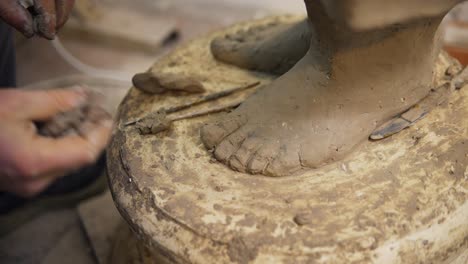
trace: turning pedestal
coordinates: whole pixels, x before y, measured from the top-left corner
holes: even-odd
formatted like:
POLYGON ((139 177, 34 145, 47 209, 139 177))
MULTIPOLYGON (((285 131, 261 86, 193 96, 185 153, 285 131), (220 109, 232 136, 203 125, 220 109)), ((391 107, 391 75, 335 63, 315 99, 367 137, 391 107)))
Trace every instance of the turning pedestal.
MULTIPOLYGON (((365 143, 345 159, 325 167, 288 177, 272 178, 235 172, 212 158, 201 142, 199 132, 202 125, 223 116, 224 112, 174 122, 172 130, 155 135, 141 135, 137 129, 123 124, 163 107, 169 107, 195 99, 199 95, 185 95, 170 93, 159 95, 149 95, 132 88, 120 107, 118 122, 108 155, 110 184, 117 207, 139 239, 150 251, 172 263, 438 263, 466 260, 468 247, 468 88, 454 91, 445 102, 412 127, 384 140, 365 143)), ((240 24, 195 40, 168 55, 153 66, 152 71, 189 75, 202 83, 209 93, 220 91, 256 82, 267 84, 277 77, 244 70, 216 61, 210 53, 210 41, 217 36, 248 27, 272 22, 293 23, 304 18, 287 16, 240 24)), ((189 109, 187 113, 202 110, 215 104, 222 105, 237 100, 237 95, 189 109)), ((451 62, 442 57, 437 66, 439 83, 445 82, 444 75, 451 62)))

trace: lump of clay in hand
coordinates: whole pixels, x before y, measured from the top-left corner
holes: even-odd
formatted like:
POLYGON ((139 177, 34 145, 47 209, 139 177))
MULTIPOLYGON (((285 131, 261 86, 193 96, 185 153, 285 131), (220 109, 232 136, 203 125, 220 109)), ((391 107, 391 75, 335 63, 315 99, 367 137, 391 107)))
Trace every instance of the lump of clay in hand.
POLYGON ((82 136, 87 134, 88 129, 95 124, 98 124, 104 120, 108 120, 112 118, 111 114, 106 111, 103 107, 103 95, 91 91, 87 91, 88 102, 70 111, 64 112, 57 115, 50 120, 44 123, 38 124, 39 130, 39 134, 44 136, 56 138, 72 135, 78 135, 82 136))
POLYGON ((177 91, 182 91, 192 93, 200 93, 205 92, 205 88, 202 83, 194 78, 183 73, 159 73, 148 72, 135 75, 132 80, 134 86, 138 89, 148 93, 155 94, 160 94, 170 90, 177 91))
POLYGON ((155 134, 165 131, 169 129, 171 124, 170 120, 167 117, 166 113, 162 111, 159 111, 144 118, 136 122, 136 127, 142 135, 155 134))

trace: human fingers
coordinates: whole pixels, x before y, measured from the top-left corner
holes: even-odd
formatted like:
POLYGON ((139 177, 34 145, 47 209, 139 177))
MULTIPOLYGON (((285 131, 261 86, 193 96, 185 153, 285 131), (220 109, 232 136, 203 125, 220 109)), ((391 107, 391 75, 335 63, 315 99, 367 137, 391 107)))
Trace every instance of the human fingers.
POLYGON ((97 124, 91 125, 81 136, 72 136, 56 139, 41 137, 35 144, 37 150, 30 159, 29 166, 35 170, 38 175, 47 175, 59 171, 68 171, 80 168, 95 162, 107 145, 110 137, 112 124, 112 120, 105 120, 97 124))
POLYGON ((66 22, 73 8, 75 0, 55 0, 56 14, 57 17, 56 22, 56 30, 60 29, 66 22))
POLYGON ((34 23, 33 19, 31 15, 26 8, 21 5, 18 0, 2 0, 0 3, 0 18, 10 25, 23 34, 28 38, 34 36, 34 23))
POLYGON ((5 115, 9 113, 15 113, 14 117, 18 119, 24 119, 36 121, 47 120, 59 113, 68 111, 85 103, 88 97, 88 93, 83 89, 72 89, 68 90, 62 89, 34 91, 19 91, 11 89, 9 90, 0 91, 0 116, 3 111, 5 115))
POLYGON ((34 0, 34 8, 37 13, 38 14, 34 17, 35 29, 39 35, 47 39, 51 40, 55 38, 56 32, 57 17, 56 10, 56 5, 55 0, 34 0))

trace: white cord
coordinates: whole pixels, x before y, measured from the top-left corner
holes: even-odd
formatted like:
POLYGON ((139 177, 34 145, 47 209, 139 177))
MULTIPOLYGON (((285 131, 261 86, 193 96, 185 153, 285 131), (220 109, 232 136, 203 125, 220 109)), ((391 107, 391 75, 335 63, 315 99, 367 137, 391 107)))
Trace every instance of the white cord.
POLYGON ((52 39, 52 45, 60 56, 71 66, 78 71, 84 74, 105 79, 108 79, 125 83, 130 84, 131 82, 128 78, 120 77, 126 75, 121 72, 116 71, 99 69, 88 65, 84 63, 72 55, 63 45, 57 35, 53 41, 52 39))

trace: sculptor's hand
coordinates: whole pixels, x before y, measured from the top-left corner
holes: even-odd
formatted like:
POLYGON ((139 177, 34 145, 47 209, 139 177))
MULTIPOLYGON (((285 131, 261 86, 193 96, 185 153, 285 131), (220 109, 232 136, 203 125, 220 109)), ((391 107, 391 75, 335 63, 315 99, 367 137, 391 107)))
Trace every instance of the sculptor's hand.
POLYGON ((112 124, 111 120, 106 120, 98 124, 91 124, 85 135, 79 136, 69 136, 57 139, 45 137, 38 135, 33 121, 42 121, 47 120, 59 113, 68 111, 86 101, 86 93, 78 90, 21 91, 11 90, 0 90, 0 191, 5 191, 17 194, 24 197, 30 197, 41 192, 56 179, 71 171, 92 163, 96 160, 106 146, 109 138, 112 124))
POLYGON ((20 0, 0 0, 0 18, 15 28, 27 37, 31 37, 37 34, 48 39, 53 39, 58 29, 62 27, 66 22, 74 4, 74 0, 21 0, 22 2, 34 4, 31 7, 37 15, 33 18, 31 14, 20 2, 20 0))

